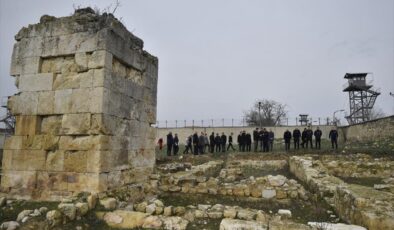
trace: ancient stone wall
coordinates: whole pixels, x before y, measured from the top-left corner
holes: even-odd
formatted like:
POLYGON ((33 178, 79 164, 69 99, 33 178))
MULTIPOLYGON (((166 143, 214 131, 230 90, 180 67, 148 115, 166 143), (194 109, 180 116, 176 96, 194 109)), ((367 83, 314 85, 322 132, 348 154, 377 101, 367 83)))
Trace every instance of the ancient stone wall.
POLYGON ((22 28, 15 37, 16 41, 12 55, 11 74, 15 79, 20 92, 10 98, 8 106, 16 117, 16 134, 6 141, 3 162, 3 175, 1 179, 1 189, 13 196, 48 200, 55 199, 81 191, 96 192, 108 190, 122 185, 144 181, 153 168, 155 162, 154 147, 155 132, 151 125, 156 119, 156 99, 157 91, 158 59, 143 50, 143 41, 132 34, 115 18, 110 14, 97 15, 90 8, 77 10, 72 16, 58 18, 44 15, 39 23, 22 28))
POLYGON ((388 116, 388 117, 377 119, 354 125, 339 128, 342 133, 343 137, 347 142, 366 141, 380 141, 391 140, 394 145, 394 116, 388 116))

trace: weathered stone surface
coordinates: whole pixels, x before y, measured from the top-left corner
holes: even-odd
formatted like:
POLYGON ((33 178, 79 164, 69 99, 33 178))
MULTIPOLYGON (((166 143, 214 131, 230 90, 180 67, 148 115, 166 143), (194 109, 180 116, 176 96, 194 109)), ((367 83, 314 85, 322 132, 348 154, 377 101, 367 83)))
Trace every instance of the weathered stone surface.
POLYGON ((264 189, 262 192, 262 197, 266 199, 271 199, 276 197, 276 190, 274 189, 264 189))
POLYGON ((0 225, 0 229, 9 230, 17 230, 20 226, 20 224, 18 222, 14 221, 9 221, 5 222, 0 225))
POLYGON ((16 117, 15 138, 8 142, 2 169, 1 188, 10 191, 10 196, 39 199, 51 200, 83 191, 96 193, 134 183, 146 183, 155 163, 155 152, 154 148, 155 130, 151 125, 156 119, 158 60, 143 50, 143 42, 126 30, 124 26, 110 14, 99 15, 89 10, 77 10, 72 16, 58 18, 46 16, 39 23, 22 28, 16 36, 11 63, 11 73, 15 78, 16 85, 21 92, 11 97, 8 103, 10 110, 16 117), (42 159, 43 152, 46 156, 42 159))
POLYGON ((339 223, 334 223, 316 222, 308 222, 308 225, 318 228, 323 228, 329 230, 366 230, 366 228, 360 226, 354 225, 350 225, 339 223))
POLYGON ((180 217, 164 217, 162 218, 163 224, 164 229, 185 230, 188 224, 188 221, 180 217))
POLYGON ((226 219, 226 218, 222 220, 220 224, 220 230, 234 230, 247 229, 262 230, 266 230, 269 229, 260 223, 252 221, 239 220, 231 219, 226 219))
POLYGON ((96 212, 96 216, 99 218, 104 220, 109 226, 113 228, 126 229, 131 229, 141 227, 144 223, 145 220, 149 215, 145 213, 139 212, 128 211, 120 210, 115 210, 117 211, 105 213, 101 212, 96 212))
POLYGON ((99 201, 100 205, 101 205, 107 210, 114 210, 116 208, 117 202, 115 198, 105 198, 100 200, 99 201))
POLYGON ((58 206, 59 211, 70 220, 74 220, 76 216, 77 210, 76 206, 74 204, 70 203, 60 203, 58 206))
POLYGON ((23 210, 23 211, 19 213, 16 220, 17 222, 21 222, 23 218, 24 219, 27 215, 28 217, 32 212, 33 214, 33 210, 23 210))

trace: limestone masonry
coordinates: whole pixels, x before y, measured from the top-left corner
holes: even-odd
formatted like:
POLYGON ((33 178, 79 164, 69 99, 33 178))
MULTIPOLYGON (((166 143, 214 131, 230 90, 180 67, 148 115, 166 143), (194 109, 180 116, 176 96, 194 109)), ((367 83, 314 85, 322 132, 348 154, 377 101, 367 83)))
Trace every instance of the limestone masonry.
POLYGON ((16 117, 15 135, 7 140, 4 147, 3 174, 1 181, 1 189, 14 197, 53 200, 83 191, 92 192, 101 192, 126 184, 143 182, 153 169, 155 162, 154 147, 155 131, 151 126, 156 120, 156 110, 158 59, 143 50, 143 41, 132 34, 115 18, 110 14, 97 15, 91 8, 76 10, 73 16, 58 18, 45 15, 40 19, 40 23, 22 28, 15 37, 16 41, 12 55, 11 74, 15 79, 20 92, 10 98, 8 106, 16 117))

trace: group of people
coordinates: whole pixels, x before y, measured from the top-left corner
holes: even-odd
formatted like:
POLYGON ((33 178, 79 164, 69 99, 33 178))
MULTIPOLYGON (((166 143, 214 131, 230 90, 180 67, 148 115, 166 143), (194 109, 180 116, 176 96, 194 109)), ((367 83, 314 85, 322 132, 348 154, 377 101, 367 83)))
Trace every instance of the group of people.
MULTIPOLYGON (((283 136, 283 138, 285 142, 285 151, 290 150, 290 145, 291 139, 293 139, 294 145, 294 149, 299 149, 300 145, 300 139, 302 148, 306 148, 307 149, 309 145, 311 147, 309 148, 314 148, 313 145, 313 135, 315 138, 315 148, 317 149, 321 149, 321 142, 322 132, 319 128, 318 126, 314 132, 310 127, 308 128, 303 128, 305 129, 301 132, 298 128, 294 129, 292 134, 289 130, 286 130, 283 136)), ((338 133, 336 129, 332 129, 329 133, 329 139, 331 140, 332 148, 338 149, 338 144, 337 142, 338 138, 338 133)))
MULTIPOLYGON (((190 152, 196 155, 205 153, 209 151, 210 153, 219 152, 227 152, 231 147, 231 150, 235 151, 233 144, 233 132, 227 137, 224 132, 221 134, 212 132, 209 138, 206 132, 201 132, 200 136, 196 131, 195 133, 187 137, 185 141, 185 149, 182 154, 188 154, 190 152)), ((274 132, 270 130, 256 128, 253 132, 253 136, 245 131, 241 131, 237 137, 238 151, 243 152, 250 152, 253 143, 255 152, 259 151, 266 152, 273 151, 273 144, 275 136, 274 132)), ((308 149, 308 147, 312 148, 321 149, 321 142, 322 132, 318 127, 314 132, 309 126, 301 132, 297 127, 291 133, 288 129, 284 132, 283 137, 286 151, 290 150, 291 139, 293 139, 295 150, 300 148, 300 147, 308 149), (313 145, 313 136, 315 139, 315 145, 313 145)), ((167 155, 169 156, 178 154, 179 150, 179 139, 177 134, 173 135, 170 131, 167 136, 167 155)), ((338 145, 337 141, 338 137, 338 133, 336 129, 332 129, 329 134, 329 139, 331 140, 332 148, 338 149, 338 145)), ((158 142, 161 151, 163 145, 163 140, 161 137, 158 142)))

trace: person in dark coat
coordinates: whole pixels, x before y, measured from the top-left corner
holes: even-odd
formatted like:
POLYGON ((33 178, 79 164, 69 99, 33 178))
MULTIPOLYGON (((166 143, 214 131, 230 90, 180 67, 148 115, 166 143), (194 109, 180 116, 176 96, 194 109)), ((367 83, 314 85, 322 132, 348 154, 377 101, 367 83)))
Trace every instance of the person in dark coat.
POLYGON ((302 141, 301 144, 302 148, 305 148, 305 146, 307 139, 307 130, 305 127, 303 131, 302 132, 301 137, 302 141))
POLYGON ((217 133, 215 139, 215 146, 216 152, 220 152, 221 150, 221 136, 220 138, 219 133, 217 133))
POLYGON ((174 151, 174 156, 177 155, 177 154, 179 150, 179 139, 177 134, 175 132, 174 141, 174 145, 173 149, 174 147, 173 153, 174 151))
POLYGON ((293 138, 294 144, 294 149, 299 149, 300 141, 301 133, 299 129, 297 128, 293 130, 293 136, 292 134, 293 138))
POLYGON ((246 133, 245 137, 246 139, 246 152, 250 152, 251 150, 252 138, 250 133, 246 133))
POLYGON ((225 152, 226 151, 227 137, 224 133, 225 132, 222 132, 221 139, 221 148, 222 152, 225 152))
POLYGON ((306 146, 308 149, 308 145, 309 143, 312 150, 313 148, 313 141, 312 143, 313 135, 313 130, 309 127, 307 130, 307 141, 306 146))
POLYGON ((172 133, 173 132, 169 132, 169 134, 167 136, 167 156, 171 156, 172 148, 173 148, 174 140, 172 133))
POLYGON ((215 144, 215 136, 213 131, 209 137, 210 147, 210 152, 212 153, 214 152, 215 144))
POLYGON ((202 131, 199 137, 199 152, 200 154, 204 154, 205 140, 205 136, 203 132, 202 131))
POLYGON ((269 133, 264 127, 262 135, 263 147, 263 152, 269 152, 269 133))
POLYGON ((283 136, 285 143, 285 150, 288 151, 290 150, 290 144, 292 135, 290 131, 288 130, 287 129, 284 133, 284 136, 283 136))
POLYGON ((241 141, 242 137, 242 130, 238 136, 237 136, 238 150, 239 151, 241 152, 242 150, 242 143, 241 145, 242 139, 241 141))
POLYGON ((241 148, 242 150, 240 151, 245 152, 246 142, 246 132, 244 131, 242 131, 241 140, 241 148))
POLYGON ((317 149, 321 149, 321 140, 322 132, 319 128, 318 126, 314 133, 315 141, 315 146, 317 149))
POLYGON ((259 134, 259 128, 256 128, 253 132, 253 138, 254 148, 254 152, 257 152, 258 150, 259 134))
POLYGON ((193 153, 192 144, 192 139, 193 135, 191 135, 187 137, 186 140, 186 147, 183 153, 183 154, 187 154, 189 153, 189 149, 191 153, 193 153))
POLYGON ((234 149, 232 142, 233 144, 233 136, 232 138, 233 133, 232 132, 229 136, 228 141, 229 145, 228 143, 227 151, 228 151, 230 147, 231 147, 233 151, 235 151, 235 147, 234 149))
POLYGON ((197 132, 195 132, 192 139, 193 143, 194 153, 194 155, 198 155, 199 149, 198 151, 199 145, 199 137, 197 132))
POLYGON ((274 137, 275 137, 274 133, 270 128, 269 133, 269 150, 272 151, 273 151, 273 147, 274 137))
POLYGON ((336 129, 334 127, 329 133, 329 139, 331 140, 332 148, 333 149, 334 149, 334 145, 335 145, 335 149, 339 148, 338 147, 337 141, 338 137, 338 133, 336 129))
POLYGON ((264 151, 263 150, 263 141, 264 131, 262 128, 259 132, 258 140, 260 144, 260 152, 264 151))

